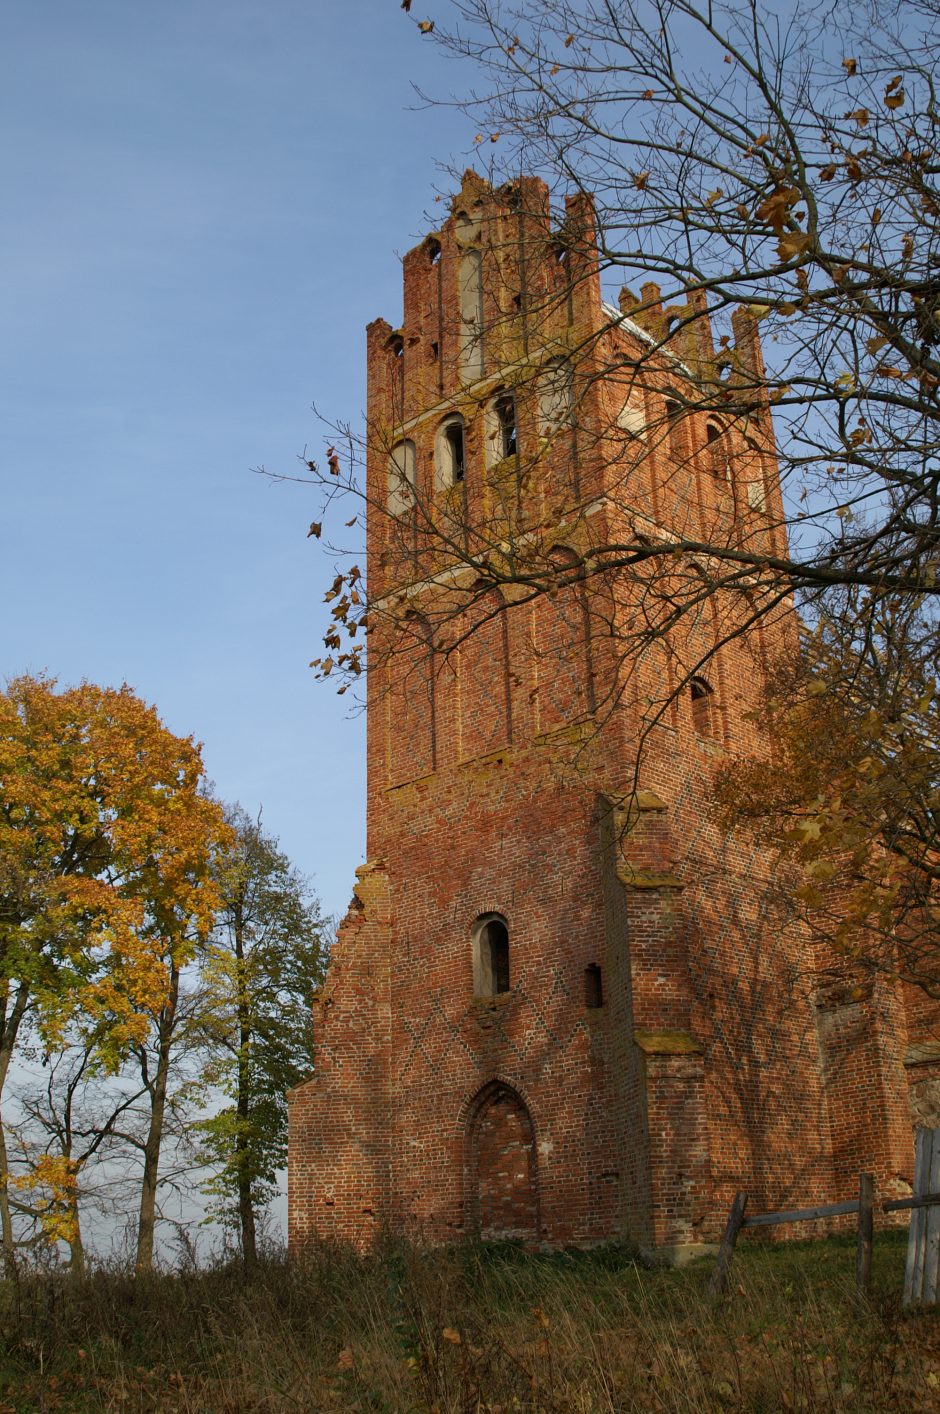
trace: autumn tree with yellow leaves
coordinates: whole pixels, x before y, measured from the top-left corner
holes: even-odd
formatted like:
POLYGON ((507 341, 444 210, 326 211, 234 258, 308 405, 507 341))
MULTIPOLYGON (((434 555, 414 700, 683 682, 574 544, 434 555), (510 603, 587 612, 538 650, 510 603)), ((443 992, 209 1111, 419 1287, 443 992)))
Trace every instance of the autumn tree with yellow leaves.
MULTIPOLYGON (((180 969, 213 922, 219 895, 210 868, 213 852, 228 836, 220 807, 202 794, 203 770, 199 747, 192 739, 175 736, 129 688, 109 689, 86 683, 60 690, 50 678, 24 676, 10 682, 0 699, 0 1100, 19 1041, 28 1026, 52 1048, 72 1023, 94 1038, 97 1063, 113 1069, 160 1024, 172 1007, 180 969)), ((6 1145, 0 1122, 0 1212, 4 1261, 9 1270, 16 1262, 6 1145)), ((37 1184, 51 1177, 37 1172, 37 1184)))
POLYGON ((716 782, 715 814, 724 828, 737 829, 744 823, 778 853, 783 867, 779 884, 824 948, 865 972, 899 978, 940 999, 940 714, 938 710, 938 649, 935 629, 918 602, 881 597, 865 613, 866 632, 858 634, 860 606, 850 600, 826 607, 794 659, 778 664, 761 710, 774 748, 765 760, 741 759, 725 765, 716 782))

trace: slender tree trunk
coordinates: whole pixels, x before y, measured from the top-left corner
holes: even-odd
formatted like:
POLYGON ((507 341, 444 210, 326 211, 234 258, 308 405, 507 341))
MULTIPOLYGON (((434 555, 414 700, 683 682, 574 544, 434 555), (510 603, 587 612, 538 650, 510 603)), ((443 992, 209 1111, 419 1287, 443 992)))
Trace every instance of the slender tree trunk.
POLYGON ((238 1187, 238 1207, 243 1261, 248 1272, 256 1266, 257 1258, 256 1227, 253 1196, 251 1150, 249 1136, 250 1114, 250 1047, 252 1038, 250 1001, 244 951, 244 922, 240 903, 235 910, 234 939, 238 995, 237 999, 239 1034, 236 1107, 238 1121, 235 1140, 238 1187))
POLYGON ((77 1194, 72 1200, 70 1206, 70 1214, 72 1225, 72 1236, 69 1241, 69 1270, 73 1276, 80 1278, 85 1275, 86 1264, 84 1247, 80 1224, 80 1215, 77 1194))
POLYGON ((8 1160, 2 1118, 0 1114, 0 1235, 2 1246, 3 1270, 7 1278, 13 1278, 16 1269, 14 1236, 9 1198, 8 1175, 8 1160))
POLYGON ((150 1098, 150 1120, 147 1137, 143 1147, 144 1161, 140 1200, 135 1268, 137 1273, 147 1273, 153 1270, 153 1260, 159 1166, 165 1115, 171 1049, 174 1035, 179 988, 179 969, 174 962, 171 966, 170 994, 166 1005, 161 1013, 158 1031, 157 1067, 152 1082, 148 1087, 150 1098))
MULTIPOLYGON (((3 987, 0 1015, 0 1100, 2 1095, 15 1047, 19 1029, 29 1001, 29 989, 26 983, 20 983, 14 993, 12 1008, 7 1012, 11 985, 8 980, 3 987)), ((8 1158, 1 1112, 0 1115, 0 1243, 4 1274, 11 1279, 15 1275, 16 1267, 15 1245, 9 1196, 9 1177, 8 1158)))

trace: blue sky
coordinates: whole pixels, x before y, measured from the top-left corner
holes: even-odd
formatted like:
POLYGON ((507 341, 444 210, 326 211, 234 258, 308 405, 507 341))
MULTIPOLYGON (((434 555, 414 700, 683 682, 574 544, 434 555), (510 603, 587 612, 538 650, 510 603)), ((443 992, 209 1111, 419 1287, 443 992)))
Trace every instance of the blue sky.
POLYGON ((0 464, 2 468, 0 672, 46 671, 64 681, 129 682, 176 732, 196 734, 219 794, 263 815, 297 865, 312 875, 327 912, 343 912, 364 846, 364 727, 306 666, 317 651, 320 598, 330 566, 304 532, 315 508, 303 488, 272 485, 250 471, 258 465, 293 473, 299 451, 319 438, 310 404, 355 419, 364 405, 364 325, 380 313, 397 323, 402 305, 398 257, 422 234, 442 162, 462 163, 473 134, 450 110, 413 111, 412 81, 443 94, 463 79, 390 0, 167 0, 159 7, 110 0, 6 0, 3 23, 0 242, 0 464))

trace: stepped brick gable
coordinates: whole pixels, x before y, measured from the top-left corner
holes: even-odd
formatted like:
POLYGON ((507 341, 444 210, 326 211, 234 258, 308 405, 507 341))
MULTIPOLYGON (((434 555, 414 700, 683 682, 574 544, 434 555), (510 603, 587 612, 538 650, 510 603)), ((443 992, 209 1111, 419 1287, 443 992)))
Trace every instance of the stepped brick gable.
POLYGON ((756 395, 745 433, 701 413, 690 390, 700 369, 759 370, 756 325, 740 311, 730 340, 713 343, 695 304, 662 310, 654 285, 614 308, 602 302, 590 203, 579 196, 554 223, 545 186, 530 178, 496 192, 469 172, 441 230, 404 256, 404 323, 368 327, 369 564, 368 851, 314 1011, 316 1073, 290 1094, 289 1242, 295 1252, 317 1237, 367 1244, 380 1229, 446 1242, 471 1234, 561 1245, 620 1239, 681 1256, 717 1239, 734 1190, 747 1188, 753 1211, 852 1196, 860 1168, 872 1168, 883 1193, 912 1178, 911 1114, 940 1123, 940 1067, 931 1006, 886 984, 833 983, 832 963, 788 920, 771 860, 749 838, 723 837, 707 817, 707 786, 726 751, 766 751, 755 710, 767 664, 797 633, 790 606, 741 634, 741 605, 704 592, 697 611, 670 622, 667 573, 579 574, 599 547, 669 536, 703 542, 742 537, 783 553, 783 517, 769 410, 756 395), (520 569, 497 588, 476 585, 472 561, 487 552, 520 569), (563 572, 552 596, 530 593, 525 568, 538 560, 563 572), (634 655, 639 626, 661 625, 634 655), (669 353, 654 348, 678 318, 669 353))

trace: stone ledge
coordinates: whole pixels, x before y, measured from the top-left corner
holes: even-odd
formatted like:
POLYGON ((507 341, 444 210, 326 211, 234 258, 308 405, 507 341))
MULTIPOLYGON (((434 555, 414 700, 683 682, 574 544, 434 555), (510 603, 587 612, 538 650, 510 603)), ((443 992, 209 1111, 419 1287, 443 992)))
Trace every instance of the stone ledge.
POLYGON ((386 787, 385 794, 390 796, 408 789, 416 787, 424 783, 431 783, 437 774, 435 770, 386 787))
POLYGON ((626 888, 651 890, 667 888, 681 891, 684 887, 683 883, 674 873, 651 873, 643 871, 637 871, 624 864, 618 864, 616 870, 617 878, 626 888))
POLYGON ((904 1066, 912 1066, 940 1061, 940 1041, 932 1040, 911 1044, 907 1048, 904 1059, 904 1066))
POLYGON ((637 808, 641 811, 663 811, 668 809, 667 805, 655 791, 643 789, 637 789, 632 798, 637 808))
POLYGON ((704 1046, 688 1032, 676 1029, 661 1029, 659 1030, 636 1030, 633 1034, 633 1041, 645 1054, 660 1055, 674 1055, 703 1054, 704 1046))

